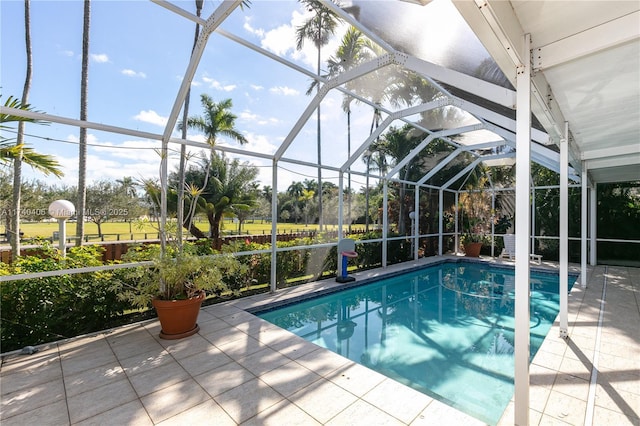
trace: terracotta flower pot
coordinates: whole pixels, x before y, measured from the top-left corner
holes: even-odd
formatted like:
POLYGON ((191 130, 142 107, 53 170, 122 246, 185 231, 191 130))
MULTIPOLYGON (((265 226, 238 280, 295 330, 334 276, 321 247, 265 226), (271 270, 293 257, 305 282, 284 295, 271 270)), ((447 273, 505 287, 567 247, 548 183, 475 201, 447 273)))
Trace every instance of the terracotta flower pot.
POLYGON ((161 326, 160 338, 165 339, 178 339, 193 335, 199 331, 199 327, 197 321, 201 305, 205 297, 205 292, 201 292, 199 296, 183 300, 166 300, 154 299, 152 303, 157 313, 161 326))
POLYGON ((479 243, 469 243, 464 245, 464 249, 466 257, 479 257, 481 249, 483 244, 481 242, 479 243))

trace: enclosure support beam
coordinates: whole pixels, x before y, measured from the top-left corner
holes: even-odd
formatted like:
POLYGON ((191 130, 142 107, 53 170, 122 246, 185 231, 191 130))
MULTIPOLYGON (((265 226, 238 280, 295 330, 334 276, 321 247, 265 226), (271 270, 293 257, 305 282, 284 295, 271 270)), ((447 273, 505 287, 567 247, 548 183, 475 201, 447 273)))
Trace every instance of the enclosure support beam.
POLYGON ((454 225, 455 235, 454 250, 454 254, 457 255, 459 250, 459 233, 458 235, 459 228, 458 223, 459 225, 459 215, 458 217, 459 209, 459 193, 457 190, 455 193, 455 221, 454 225))
POLYGON ((439 233, 438 252, 439 256, 443 256, 443 246, 442 248, 443 242, 443 188, 439 189, 439 225, 438 223, 439 228, 438 233, 439 233))
MULTIPOLYGON (((343 171, 339 172, 339 178, 338 209, 338 244, 343 238, 343 225, 344 203, 344 174, 343 171)), ((337 277, 343 276, 341 256, 338 251, 337 258, 337 277)), ((340 247, 340 245, 337 246, 340 247)))
POLYGON ((384 179, 383 184, 383 219, 382 242, 382 267, 385 268, 387 267, 387 241, 389 220, 388 217, 388 181, 384 179))
POLYGON ((597 183, 594 182, 591 187, 590 208, 590 215, 591 219, 590 224, 590 248, 591 246, 590 255, 590 262, 591 266, 597 266, 597 183))
POLYGON ((560 141, 560 188, 559 243, 559 266, 560 270, 559 277, 559 295, 560 299, 559 308, 560 324, 559 331, 561 339, 568 337, 568 151, 569 129, 568 123, 565 123, 564 136, 560 141))
MULTIPOLYGON (((523 59, 523 63, 517 67, 516 84, 517 103, 516 112, 516 222, 516 249, 515 272, 516 287, 515 292, 515 331, 514 354, 515 367, 514 382, 515 386, 514 395, 514 424, 522 426, 529 424, 529 367, 530 345, 530 301, 529 288, 530 258, 529 245, 530 223, 531 219, 529 199, 530 193, 530 170, 531 150, 530 146, 531 96, 531 78, 530 55, 526 54, 523 59)), ((530 52, 530 34, 524 34, 524 52, 530 52)))
POLYGON ((414 255, 414 260, 418 260, 419 256, 419 244, 420 240, 419 235, 420 235, 419 226, 420 222, 419 218, 421 213, 419 199, 420 201, 419 185, 416 184, 415 188, 414 203, 414 212, 415 212, 413 224, 414 226, 414 243, 413 248, 414 246, 414 250, 413 257, 414 255))
POLYGON ((588 243, 587 239, 588 223, 589 218, 588 215, 588 189, 587 166, 586 161, 582 161, 582 167, 583 173, 581 183, 581 233, 580 231, 581 239, 581 284, 584 289, 587 285, 587 261, 588 243))
POLYGON ((277 193, 278 161, 274 158, 272 168, 272 196, 271 223, 272 227, 271 234, 271 271, 270 290, 273 294, 277 288, 277 250, 276 252, 277 244, 277 223, 278 201, 277 193))
POLYGON ((492 187, 491 211, 491 256, 495 258, 495 206, 496 196, 495 187, 492 187))

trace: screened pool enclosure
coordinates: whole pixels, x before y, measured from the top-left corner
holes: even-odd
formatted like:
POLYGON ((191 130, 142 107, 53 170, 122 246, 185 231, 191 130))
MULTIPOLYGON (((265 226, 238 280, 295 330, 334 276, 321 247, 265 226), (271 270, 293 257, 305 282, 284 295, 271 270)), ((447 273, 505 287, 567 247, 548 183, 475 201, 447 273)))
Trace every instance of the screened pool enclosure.
MULTIPOLYGON (((458 253, 463 232, 487 235, 490 255, 498 256, 503 232, 516 233, 516 282, 516 326, 515 365, 516 423, 528 414, 528 297, 529 256, 544 239, 536 231, 536 205, 530 202, 535 191, 558 190, 559 234, 550 236, 558 245, 561 288, 567 289, 569 220, 581 223, 572 254, 580 261, 585 286, 587 263, 596 264, 596 184, 640 180, 640 7, 633 1, 559 2, 555 1, 453 1, 447 0, 387 1, 206 1, 196 13, 197 2, 155 0, 148 2, 94 2, 91 6, 87 119, 78 119, 82 39, 82 8, 79 2, 33 2, 31 8, 33 79, 29 98, 30 110, 1 106, 0 113, 50 123, 47 127, 27 122, 25 132, 38 151, 58 156, 66 173, 65 184, 76 185, 78 129, 88 131, 87 181, 133 177, 159 183, 158 215, 161 242, 175 237, 175 213, 168 204, 181 158, 187 158, 187 168, 208 161, 211 150, 229 161, 236 158, 257 168, 257 186, 270 186, 271 252, 270 286, 277 291, 277 254, 306 247, 277 248, 279 192, 286 192, 293 181, 314 180, 320 189, 313 216, 320 229, 331 227, 337 235, 315 243, 314 248, 334 248, 356 221, 379 234, 358 244, 377 244, 382 268, 390 263, 389 246, 402 243, 410 248, 411 258, 458 253), (215 100, 232 99, 236 126, 246 143, 181 126, 187 116, 202 114, 201 93, 215 100), (476 197, 482 205, 483 228, 468 229, 460 206, 476 197), (559 174, 558 184, 536 183, 531 169, 546 169, 559 174), (568 217, 568 190, 580 193, 580 217, 568 217), (356 193, 366 194, 366 206, 355 204, 356 193), (509 219, 507 228, 495 229, 502 218, 509 219), (41 75, 58 76, 55 85, 41 75), (332 183, 332 193, 322 191, 327 182, 332 183), (370 198, 372 188, 378 188, 377 196, 370 198)), ((24 32, 24 4, 2 2, 2 95, 17 97, 22 91, 27 60, 18 36, 24 32)), ((561 328, 566 332, 567 308, 566 290, 560 304, 561 328)))

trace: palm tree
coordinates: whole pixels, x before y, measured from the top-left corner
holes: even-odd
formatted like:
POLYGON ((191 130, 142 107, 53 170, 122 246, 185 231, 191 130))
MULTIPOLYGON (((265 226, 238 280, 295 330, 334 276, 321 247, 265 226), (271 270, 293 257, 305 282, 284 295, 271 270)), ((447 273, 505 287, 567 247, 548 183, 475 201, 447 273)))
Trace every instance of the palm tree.
MULTIPOLYGON (((204 116, 193 116, 188 118, 186 122, 186 126, 184 121, 179 122, 177 127, 181 130, 186 127, 193 128, 203 132, 207 138, 206 142, 210 147, 210 167, 206 167, 206 172, 205 177, 199 189, 191 187, 191 192, 193 196, 191 203, 192 206, 197 205, 201 190, 208 186, 209 177, 208 173, 213 169, 213 164, 216 156, 213 149, 216 144, 219 137, 223 136, 231 138, 240 144, 244 144, 249 141, 235 128, 235 121, 237 116, 231 113, 232 99, 225 99, 216 104, 208 94, 201 94, 201 102, 204 109, 204 116)), ((188 216, 183 219, 182 225, 189 229, 193 229, 192 221, 194 216, 192 211, 188 216)))
MULTIPOLYGON (((13 214, 11 222, 11 229, 7 231, 7 235, 10 239, 12 251, 12 258, 17 259, 20 255, 20 238, 19 236, 20 220, 22 176, 22 150, 18 149, 15 153, 13 164, 14 167, 12 208, 13 214)), ((30 29, 30 0, 25 0, 25 42, 27 63, 25 80, 22 97, 22 104, 27 104, 31 85, 33 64, 32 55, 30 29)), ((18 131, 16 141, 16 147, 23 146, 24 136, 24 127, 25 121, 18 121, 18 131)))
POLYGON ((295 211, 294 209, 295 217, 295 223, 298 224, 298 216, 297 212, 300 211, 299 201, 302 194, 304 190, 304 185, 300 182, 292 182, 290 186, 288 187, 287 191, 288 195, 290 195, 294 201, 295 211))
MULTIPOLYGON (((337 26, 340 21, 338 17, 319 0, 300 0, 302 4, 306 6, 308 10, 314 12, 313 16, 304 22, 301 26, 296 29, 296 34, 297 50, 302 49, 305 40, 309 40, 313 42, 317 49, 317 75, 321 76, 321 47, 327 44, 331 35, 333 35, 337 26)), ((318 187, 322 188, 321 129, 321 112, 320 105, 318 105, 317 112, 317 150, 318 172, 318 187)), ((323 227, 322 214, 322 194, 318 191, 319 227, 321 232, 323 227)))
MULTIPOLYGON (((80 214, 77 214, 76 231, 76 245, 81 245, 84 235, 84 212, 86 209, 86 177, 87 137, 87 129, 81 126, 79 136, 79 157, 78 180, 78 196, 76 210, 80 214)), ((89 52, 90 30, 90 21, 91 9, 90 0, 84 0, 83 25, 82 54, 81 77, 80 118, 81 122, 87 120, 88 94, 88 74, 89 52)))
MULTIPOLYGON (((233 105, 231 99, 225 99, 216 104, 208 94, 201 94, 201 102, 204 109, 204 116, 193 116, 188 118, 187 123, 187 127, 196 129, 204 133, 207 139, 206 142, 212 148, 216 145, 218 138, 221 136, 229 137, 240 144, 244 144, 249 141, 235 127, 235 121, 237 117, 230 110, 233 105)), ((178 125, 180 131, 184 126, 182 121, 178 125)))
MULTIPOLYGON (((36 152, 33 148, 27 146, 26 143, 16 144, 9 138, 5 138, 0 133, 0 164, 8 164, 14 161, 20 155, 22 163, 30 166, 35 170, 41 172, 47 176, 52 175, 59 177, 63 176, 60 165, 53 156, 36 152)), ((49 124, 48 122, 26 118, 10 114, 0 113, 0 130, 5 129, 11 129, 3 123, 20 122, 25 122, 41 124, 49 124)), ((29 104, 24 104, 17 99, 10 96, 4 104, 5 107, 19 109, 27 111, 33 111, 29 104)))
POLYGON ((210 225, 209 236, 218 245, 220 224, 224 215, 233 214, 239 210, 248 210, 254 205, 256 194, 252 189, 251 185, 258 175, 258 169, 236 159, 230 160, 212 151, 211 160, 203 162, 199 167, 189 167, 185 173, 187 186, 201 188, 199 196, 191 198, 187 197, 186 203, 188 207, 192 207, 194 202, 198 205, 194 208, 189 208, 184 221, 192 224, 193 216, 196 212, 204 212, 210 225), (210 170, 203 170, 206 166, 210 170))
MULTIPOLYGON (((182 143, 180 152, 179 169, 178 195, 177 214, 177 220, 179 224, 184 223, 184 207, 185 185, 186 150, 186 145, 182 143)), ((188 118, 190 97, 190 86, 185 96, 183 111, 183 122, 187 122, 188 118)), ((179 250, 182 250, 182 241, 183 239, 182 226, 177 226, 177 238, 179 250)), ((195 0, 196 8, 196 15, 200 18, 204 0, 195 0)), ((196 22, 192 51, 194 50, 199 36, 199 24, 196 22)), ((187 126, 182 126, 182 139, 186 141, 187 135, 187 126)))
MULTIPOLYGON (((24 164, 28 165, 35 170, 40 172, 47 176, 52 175, 58 177, 64 176, 58 162, 53 156, 36 152, 33 148, 27 146, 25 142, 18 143, 14 143, 12 139, 3 137, 0 133, 0 165, 9 166, 18 159, 24 164)), ((18 214, 6 215, 6 222, 5 227, 7 231, 7 236, 12 243, 12 253, 19 253, 19 218, 18 214), (12 242, 16 241, 15 248, 12 242)), ((47 122, 32 119, 10 114, 0 113, 0 131, 3 129, 11 129, 5 123, 17 122, 18 124, 27 122, 31 123, 48 124, 47 122)), ((20 100, 10 96, 4 104, 5 107, 14 108, 32 112, 32 108, 27 104, 23 104, 20 100)), ((9 210, 13 212, 16 205, 20 205, 22 201, 22 184, 21 182, 16 186, 20 186, 19 202, 17 204, 14 198, 11 198, 10 205, 4 206, 9 210)), ((16 196, 15 195, 16 184, 14 179, 13 186, 6 182, 12 193, 12 197, 16 196)), ((14 174, 13 178, 15 179, 15 167, 13 167, 14 174)), ((9 200, 8 193, 6 199, 9 200)))
MULTIPOLYGON (((335 76, 371 59, 376 56, 376 46, 358 30, 354 27, 350 27, 343 37, 342 42, 336 52, 335 56, 328 59, 328 76, 335 76)), ((347 116, 347 152, 349 158, 351 155, 351 105, 355 98, 349 94, 345 94, 343 98, 342 107, 347 116)), ((351 196, 349 196, 348 201, 348 206, 347 219, 349 232, 351 231, 351 196)), ((361 90, 360 86, 354 84, 354 82, 348 82, 346 87, 357 92, 361 90)), ((348 173, 348 177, 347 192, 351 195, 351 173, 348 173)))
POLYGON ((308 226, 309 220, 309 214, 311 207, 310 203, 315 196, 315 191, 306 189, 303 188, 299 200, 303 202, 304 205, 302 210, 303 210, 305 217, 305 227, 308 226))

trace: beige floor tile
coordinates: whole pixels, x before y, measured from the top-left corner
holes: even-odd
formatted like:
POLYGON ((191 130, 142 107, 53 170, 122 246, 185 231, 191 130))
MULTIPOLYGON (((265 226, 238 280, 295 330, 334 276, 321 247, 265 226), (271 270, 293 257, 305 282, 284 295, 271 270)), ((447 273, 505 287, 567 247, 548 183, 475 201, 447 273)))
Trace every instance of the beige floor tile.
POLYGON ((296 361, 307 368, 324 377, 328 377, 331 373, 344 366, 348 363, 352 363, 352 361, 324 348, 318 348, 317 350, 304 355, 296 359, 296 361))
POLYGON ((390 379, 386 379, 363 396, 362 399, 384 411, 396 418, 407 424, 413 421, 434 399, 417 391, 390 379))
POLYGON ((239 359, 250 355, 262 349, 268 347, 252 337, 245 334, 243 338, 234 340, 230 342, 216 344, 216 347, 233 359, 239 359))
POLYGON ((195 334, 186 338, 175 340, 163 340, 162 344, 165 348, 175 359, 179 360, 202 352, 206 351, 213 346, 208 340, 198 334, 195 334))
POLYGON ((355 395, 361 397, 385 380, 385 376, 368 368, 352 362, 350 362, 330 373, 326 375, 327 379, 355 395))
POLYGON ((107 425, 124 425, 147 426, 152 426, 153 423, 139 400, 136 400, 129 402, 97 415, 74 424, 74 426, 87 426, 94 425, 98 426, 107 425))
POLYGON ((410 423, 412 426, 433 425, 436 418, 440 424, 453 425, 478 426, 487 424, 456 409, 436 400, 434 400, 420 413, 414 421, 410 423))
POLYGON ((531 386, 530 391, 529 404, 530 408, 538 411, 543 412, 548 402, 549 397, 552 389, 547 387, 539 386, 531 386))
POLYGON ((627 426, 636 426, 640 425, 640 418, 624 414, 604 408, 597 406, 594 409, 593 421, 593 425, 604 425, 627 426))
POLYGON ((565 357, 562 362, 560 366, 559 371, 563 373, 575 376, 587 381, 590 380, 592 365, 590 360, 578 360, 565 357))
POLYGON ((210 399, 206 392, 191 378, 186 380, 145 396, 141 398, 142 404, 154 423, 158 423, 188 410, 210 399))
POLYGON ((7 375, 15 372, 20 373, 37 371, 41 371, 46 368, 50 368, 55 365, 57 365, 59 369, 60 362, 57 348, 48 350, 45 352, 40 351, 30 355, 20 355, 18 354, 4 357, 0 367, 0 377, 3 378, 7 375))
POLYGON ((327 422, 326 426, 368 426, 372 425, 381 426, 389 426, 404 425, 404 423, 374 406, 362 400, 358 400, 327 422))
POLYGON ((216 396, 214 399, 235 422, 241 423, 247 420, 284 399, 282 395, 257 378, 255 378, 238 386, 233 388, 226 392, 216 396))
POLYGON ((255 378, 253 374, 243 367, 235 362, 231 362, 222 366, 206 372, 194 377, 194 378, 206 391, 210 396, 214 397, 246 382, 255 378))
POLYGON ((162 350, 162 346, 143 328, 139 328, 137 333, 131 333, 130 335, 124 336, 122 340, 115 339, 109 342, 112 350, 119 359, 125 359, 144 353, 162 350), (140 339, 136 341, 135 336, 140 339))
POLYGON ((318 349, 318 346, 299 337, 291 334, 288 338, 269 345, 273 349, 278 351, 289 358, 294 360, 318 349))
POLYGON ((106 364, 117 364, 117 358, 105 342, 104 346, 101 345, 101 350, 95 350, 92 348, 88 351, 68 357, 63 357, 61 361, 63 373, 65 375, 70 375, 99 367, 106 364))
MULTIPOLYGON (((542 414, 541 418, 537 424, 540 426, 576 426, 576 424, 570 423, 567 422, 546 414, 542 414)), ((532 424, 536 424, 534 423, 529 423, 532 424)), ((530 416, 530 420, 531 422, 531 418, 530 416)), ((582 424, 584 423, 579 423, 582 424)))
POLYGON ((265 373, 260 375, 260 379, 275 390, 286 397, 306 387, 312 383, 321 379, 321 377, 303 366, 294 361, 290 362, 265 373))
POLYGON ((121 380, 116 382, 85 392, 67 399, 71 423, 76 423, 123 405, 132 401, 137 400, 137 395, 128 380, 121 380))
POLYGON ((159 346, 150 352, 141 353, 125 359, 120 358, 120 364, 123 368, 128 376, 130 376, 143 373, 161 366, 168 363, 174 362, 174 360, 168 352, 159 346))
POLYGON ((270 348, 266 347, 265 348, 246 357, 237 360, 238 363, 257 376, 261 375, 292 361, 278 352, 270 348))
POLYGON ((551 388, 556 379, 557 371, 534 363, 532 363, 529 370, 530 376, 530 384, 533 386, 541 386, 551 388))
POLYGON ((350 393, 333 383, 324 379, 322 379, 313 383, 306 388, 301 390, 289 397, 290 400, 320 423, 325 423, 342 411, 347 407, 357 400, 356 396, 350 393))
POLYGON ((548 368, 554 370, 558 370, 563 360, 562 356, 552 353, 544 351, 538 351, 533 361, 534 364, 548 368))
POLYGON ((0 377, 2 393, 3 395, 15 392, 22 389, 27 389, 40 384, 59 379, 62 374, 61 365, 57 357, 52 358, 41 359, 34 359, 32 363, 22 362, 19 364, 22 368, 17 367, 14 365, 7 369, 5 374, 0 377))
POLYGON ((13 416, 27 412, 43 406, 49 405, 55 402, 65 399, 65 391, 62 379, 60 378, 44 383, 37 384, 6 394, 4 392, 4 378, 2 381, 2 396, 0 403, 2 408, 0 411, 0 419, 13 416))
POLYGON ((141 373, 129 376, 129 379, 138 396, 144 396, 183 381, 190 377, 188 373, 175 361, 171 361, 163 364, 151 370, 141 373))
POLYGON ((124 369, 118 364, 107 364, 102 366, 71 375, 65 376, 64 381, 67 397, 71 397, 117 381, 125 378, 124 369))
POLYGON ((221 345, 232 342, 236 340, 243 339, 247 339, 247 334, 236 328, 228 326, 222 329, 216 329, 215 331, 207 332, 201 329, 199 334, 211 343, 215 345, 221 345))
POLYGON ((70 424, 68 414, 66 401, 61 399, 56 402, 33 409, 11 417, 6 418, 2 417, 1 426, 14 426, 37 425, 52 425, 61 426, 70 424))
POLYGON ((624 414, 630 417, 640 417, 640 395, 625 391, 615 387, 615 384, 603 383, 599 380, 596 388, 595 399, 595 405, 606 409, 624 414))
POLYGON ((587 401, 588 397, 590 381, 573 375, 562 373, 558 373, 553 386, 553 390, 582 400, 587 401))
POLYGON ((320 426, 318 422, 294 404, 287 400, 283 400, 257 414, 257 415, 242 423, 243 426, 320 426))
POLYGON ((200 352, 188 357, 179 360, 178 363, 192 376, 198 375, 232 362, 232 359, 225 354, 216 347, 212 345, 210 345, 200 352))
POLYGON ((545 408, 544 414, 552 417, 563 422, 575 425, 584 424, 587 403, 580 399, 572 397, 556 391, 551 391, 547 404, 545 408))
POLYGON ((157 424, 160 426, 180 426, 191 425, 195 426, 200 425, 215 424, 215 426, 235 426, 237 423, 231 419, 228 415, 214 400, 210 399, 202 403, 157 424))

